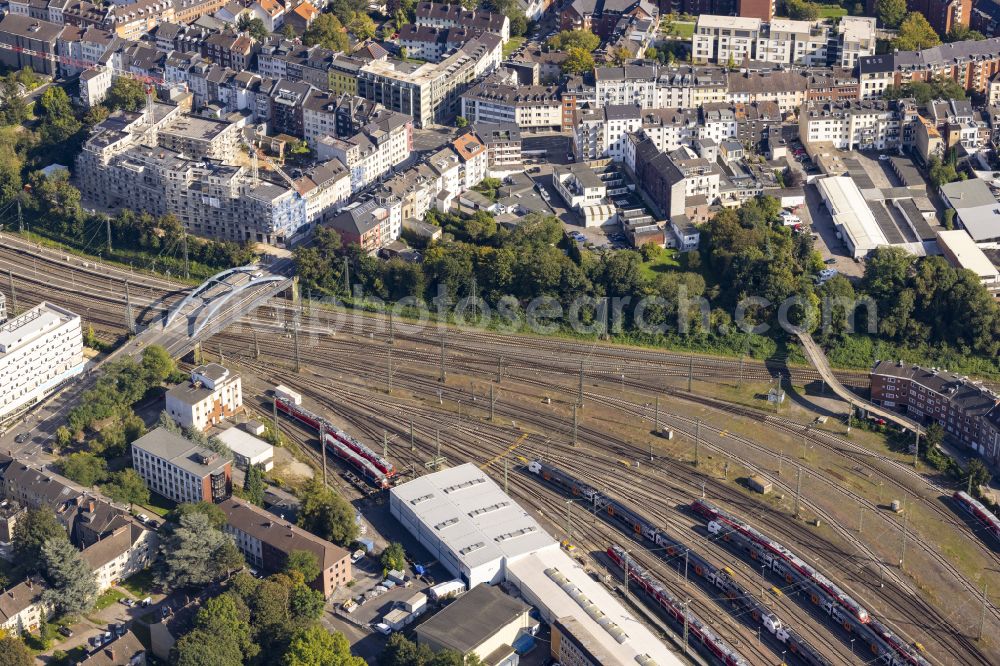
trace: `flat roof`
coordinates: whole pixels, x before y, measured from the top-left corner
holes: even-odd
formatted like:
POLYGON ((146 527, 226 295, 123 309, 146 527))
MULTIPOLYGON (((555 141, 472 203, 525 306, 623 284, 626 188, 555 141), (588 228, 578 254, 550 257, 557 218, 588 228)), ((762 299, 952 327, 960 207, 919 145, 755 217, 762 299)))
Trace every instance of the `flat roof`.
POLYGON ((177 467, 202 478, 222 470, 229 462, 226 458, 209 449, 198 446, 189 440, 162 427, 158 427, 133 442, 132 446, 140 449, 169 462, 177 467))
POLYGON ((704 14, 698 17, 696 28, 728 29, 747 30, 759 30, 762 22, 759 18, 738 17, 704 14))
POLYGON ((18 316, 10 319, 0 326, 0 355, 6 354, 31 343, 51 331, 75 319, 79 320, 79 316, 70 311, 44 301, 18 316))
POLYGON ((996 279, 1000 278, 1000 273, 987 256, 976 244, 966 230, 943 230, 938 233, 938 239, 940 244, 945 247, 954 258, 960 268, 971 270, 982 278, 991 278, 996 279))
POLYGON ((574 618, 600 645, 604 652, 612 656, 622 663, 653 663, 659 666, 681 666, 684 662, 614 598, 606 587, 594 580, 584 568, 559 549, 536 552, 507 565, 507 579, 518 585, 529 602, 539 606, 544 619, 549 622, 568 616, 574 618), (600 623, 580 603, 596 606, 603 615, 600 623), (626 638, 621 643, 608 631, 616 626, 626 638))
POLYGON ((252 460, 259 456, 273 451, 272 445, 238 427, 231 427, 218 434, 217 438, 221 441, 235 453, 241 456, 252 460))
POLYGON ((500 588, 484 584, 479 584, 418 627, 417 632, 420 638, 428 637, 437 643, 465 654, 476 649, 499 631, 530 611, 530 607, 521 601, 504 593, 500 588))
POLYGON ((412 512, 420 523, 455 555, 469 570, 504 557, 509 559, 554 546, 556 542, 535 519, 511 498, 491 479, 475 465, 467 463, 462 465, 423 476, 393 488, 390 492, 394 498, 412 512))
POLYGON ((872 250, 881 245, 888 245, 889 242, 857 186, 849 176, 834 176, 815 180, 816 185, 831 211, 835 223, 844 229, 856 249, 866 252, 872 250))

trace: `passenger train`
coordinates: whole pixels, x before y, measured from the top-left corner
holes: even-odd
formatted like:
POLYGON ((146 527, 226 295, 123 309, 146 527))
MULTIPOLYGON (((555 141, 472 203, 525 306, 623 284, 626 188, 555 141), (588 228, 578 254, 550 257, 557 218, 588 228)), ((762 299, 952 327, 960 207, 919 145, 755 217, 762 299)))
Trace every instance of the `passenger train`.
POLYGON ((1000 539, 1000 519, 981 503, 962 490, 954 493, 953 498, 960 506, 971 514, 985 527, 986 531, 993 535, 995 538, 1000 539))

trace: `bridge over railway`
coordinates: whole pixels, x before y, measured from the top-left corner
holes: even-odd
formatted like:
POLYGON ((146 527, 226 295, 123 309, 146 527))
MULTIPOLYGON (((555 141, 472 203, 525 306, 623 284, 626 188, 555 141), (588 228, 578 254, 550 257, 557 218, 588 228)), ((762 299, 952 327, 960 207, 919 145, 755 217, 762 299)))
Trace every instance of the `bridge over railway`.
POLYGON ((859 397, 844 386, 833 371, 824 352, 816 343, 808 332, 802 331, 798 335, 807 357, 829 387, 853 408, 857 407, 862 409, 869 414, 877 416, 908 430, 923 433, 924 429, 920 424, 898 413, 876 405, 859 397))
POLYGON ((288 259, 280 259, 266 266, 250 265, 225 270, 213 276, 191 291, 164 316, 162 323, 151 323, 105 360, 110 360, 124 355, 132 356, 151 344, 161 345, 174 357, 180 357, 191 351, 202 340, 229 326, 273 297, 295 285, 295 278, 291 277, 293 263, 288 259))

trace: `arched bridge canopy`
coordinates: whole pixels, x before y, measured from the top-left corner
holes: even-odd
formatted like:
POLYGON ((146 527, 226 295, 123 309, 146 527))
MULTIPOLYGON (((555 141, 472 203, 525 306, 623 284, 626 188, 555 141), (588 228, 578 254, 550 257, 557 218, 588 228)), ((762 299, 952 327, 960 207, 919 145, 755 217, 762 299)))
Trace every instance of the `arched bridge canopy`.
POLYGON ((207 324, 212 321, 216 313, 227 303, 234 297, 249 289, 254 288, 266 283, 281 282, 288 280, 288 278, 281 276, 266 276, 246 283, 232 289, 223 296, 215 300, 205 315, 201 323, 196 327, 192 337, 197 337, 207 324))
POLYGON ((163 328, 168 328, 180 313, 186 307, 196 298, 213 286, 221 282, 226 278, 234 274, 252 274, 260 270, 259 266, 255 264, 228 269, 217 274, 209 278, 190 293, 176 306, 170 311, 163 328))

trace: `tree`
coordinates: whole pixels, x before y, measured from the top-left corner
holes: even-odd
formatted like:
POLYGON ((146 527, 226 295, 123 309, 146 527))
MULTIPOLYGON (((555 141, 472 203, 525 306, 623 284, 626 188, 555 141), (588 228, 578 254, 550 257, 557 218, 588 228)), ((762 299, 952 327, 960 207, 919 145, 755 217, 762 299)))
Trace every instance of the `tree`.
POLYGON ((460 129, 469 126, 469 121, 465 117, 461 116, 456 116, 456 127, 460 129))
POLYGON ((7 635, 0 639, 0 666, 31 666, 35 663, 32 654, 25 644, 23 640, 16 636, 7 635))
POLYGON ((122 110, 134 112, 144 108, 146 101, 146 96, 142 83, 129 77, 119 76, 114 81, 108 91, 104 104, 111 110, 122 110))
POLYGON ((90 566, 84 561, 80 552, 70 542, 66 535, 62 535, 46 540, 41 549, 43 566, 48 586, 41 596, 45 602, 52 605, 58 614, 76 614, 85 612, 91 608, 98 592, 96 578, 90 566))
POLYGON ((218 596, 207 599, 194 618, 196 628, 214 635, 218 640, 235 644, 246 662, 259 654, 259 647, 253 642, 250 621, 250 611, 245 602, 234 592, 227 592, 218 596))
POLYGON ((617 66, 624 66, 627 62, 633 58, 633 54, 625 47, 620 46, 612 49, 609 58, 612 63, 617 66))
POLYGON ((597 35, 590 31, 589 30, 568 30, 562 31, 552 37, 548 40, 547 44, 551 49, 568 53, 570 49, 576 48, 581 49, 589 53, 597 49, 600 45, 600 39, 597 35))
POLYGON ((900 24, 898 37, 892 41, 893 48, 903 51, 914 51, 934 47, 942 42, 923 14, 916 12, 910 12, 900 24))
POLYGON ((519 37, 527 34, 528 30, 529 22, 523 11, 518 7, 510 18, 510 32, 511 36, 519 37))
POLYGON ((262 42, 266 40, 269 35, 266 25, 263 20, 248 13, 243 13, 240 17, 237 25, 240 31, 245 32, 255 41, 262 42))
POLYGON ((342 633, 328 631, 318 624, 313 624, 307 627, 297 629, 292 636, 288 649, 284 657, 284 666, 364 666, 366 662, 362 658, 351 655, 349 642, 342 633))
POLYGON ((23 95, 20 83, 12 76, 6 76, 0 82, 0 123, 7 125, 20 125, 27 120, 31 112, 31 107, 23 95))
POLYGON ((40 571, 42 560, 42 547, 46 541, 58 537, 66 538, 66 532, 64 528, 58 521, 53 511, 45 506, 37 509, 28 509, 26 515, 16 522, 13 537, 13 550, 16 560, 24 565, 30 573, 40 571))
POLYGON ((150 492, 145 480, 133 469, 127 468, 119 472, 113 473, 110 481, 102 486, 102 491, 114 500, 122 503, 141 504, 148 504, 150 500, 150 492))
POLYGON ((376 31, 376 27, 373 19, 364 12, 358 12, 354 13, 347 26, 348 30, 356 37, 358 41, 364 41, 370 39, 375 36, 376 31))
POLYGON ((959 180, 960 177, 956 170, 954 165, 950 162, 944 163, 936 156, 932 156, 928 161, 928 175, 931 182, 937 189, 945 184, 959 180))
POLYGON ((280 30, 281 34, 284 39, 292 40, 297 37, 295 30, 289 22, 283 24, 281 31, 280 30))
POLYGON ((303 583, 296 583, 291 589, 289 595, 289 611, 292 618, 295 622, 314 621, 319 620, 322 615, 325 604, 324 594, 318 590, 314 589, 303 583))
POLYGON ((785 0, 785 10, 789 18, 795 20, 814 21, 818 19, 820 13, 819 6, 815 3, 804 0, 785 0))
POLYGON ((64 449, 70 445, 72 441, 72 432, 65 426, 60 426, 55 433, 55 448, 58 450, 64 449))
POLYGON ((905 0, 876 0, 875 9, 876 16, 881 20, 883 27, 890 29, 895 29, 899 27, 903 20, 906 14, 907 6, 905 0))
POLYGON ((319 536, 342 546, 346 546, 356 539, 358 529, 355 520, 355 512, 352 506, 329 488, 324 488, 321 482, 314 479, 307 482, 301 494, 301 503, 299 517, 299 526, 319 536))
POLYGON ((303 583, 310 584, 320 575, 321 569, 316 557, 313 553, 303 550, 294 550, 288 555, 283 569, 285 573, 294 579, 298 576, 303 583))
POLYGON ((990 482, 992 476, 987 466, 978 458, 974 458, 968 461, 965 472, 967 486, 974 492, 981 486, 986 485, 990 482))
POLYGON ((263 476, 263 470, 260 465, 252 464, 249 465, 245 475, 243 488, 245 498, 249 501, 258 506, 263 507, 266 485, 263 476))
POLYGON ((107 479, 107 465, 105 461, 90 453, 84 452, 76 452, 62 459, 59 463, 60 472, 69 479, 85 487, 91 487, 107 479))
POLYGON ((459 652, 452 650, 443 650, 435 654, 427 645, 418 645, 408 639, 401 633, 394 633, 389 639, 378 659, 379 666, 464 666, 477 666, 482 663, 473 653, 464 659, 459 652))
POLYGON ((39 133, 44 143, 48 145, 62 143, 75 134, 80 130, 81 124, 76 118, 68 96, 62 86, 51 86, 44 91, 39 102, 42 113, 42 121, 39 127, 39 133))
POLYGON ((567 50, 567 58, 561 66, 562 73, 571 74, 583 74, 593 71, 595 64, 593 57, 589 52, 581 48, 574 47, 567 50))
POLYGON ((170 661, 173 666, 243 666, 244 662, 239 646, 231 642, 221 641, 214 633, 196 628, 183 636, 177 641, 171 650, 170 661))
POLYGON ((955 209, 949 208, 944 211, 943 227, 947 230, 954 230, 954 220, 956 213, 955 209))
POLYGON ((350 47, 350 43, 343 25, 339 19, 333 13, 325 13, 319 15, 302 35, 303 43, 309 46, 318 45, 336 51, 347 51, 350 47))
POLYGON ((176 371, 176 364, 174 360, 166 349, 160 345, 149 345, 143 350, 141 364, 143 369, 148 373, 148 377, 147 381, 150 386, 155 386, 162 383, 176 371))
POLYGON ((945 36, 945 41, 949 42, 970 41, 980 41, 985 39, 985 35, 978 31, 972 30, 966 25, 956 24, 945 36))
POLYGON ((938 447, 943 443, 945 432, 943 427, 937 423, 933 423, 927 427, 924 438, 924 442, 928 450, 938 447))
POLYGON ((179 525, 163 542, 161 546, 164 567, 163 580, 169 586, 173 588, 205 585, 218 578, 232 568, 233 563, 231 554, 234 547, 232 539, 214 527, 205 513, 199 512, 190 512, 181 516, 179 525))
POLYGON ((402 570, 406 567, 405 552, 402 546, 399 542, 392 542, 384 549, 380 557, 380 561, 383 567, 388 570, 402 570))

